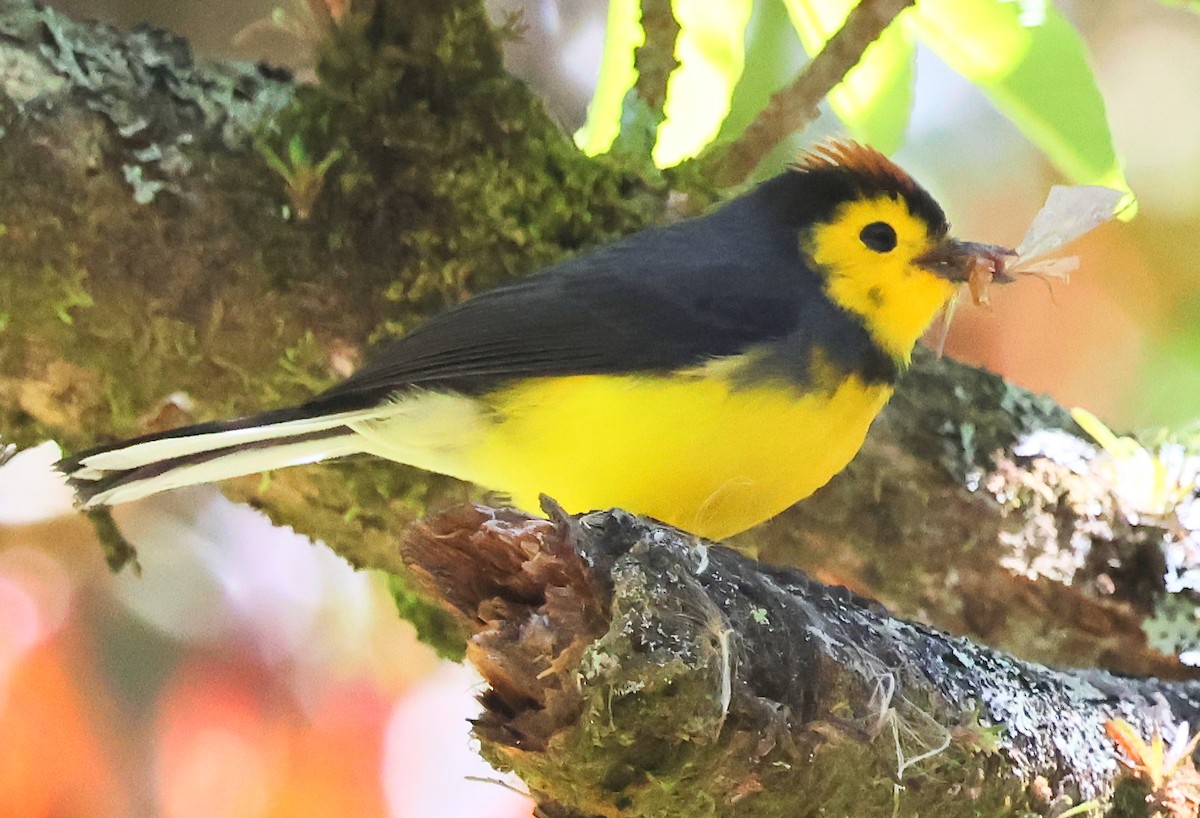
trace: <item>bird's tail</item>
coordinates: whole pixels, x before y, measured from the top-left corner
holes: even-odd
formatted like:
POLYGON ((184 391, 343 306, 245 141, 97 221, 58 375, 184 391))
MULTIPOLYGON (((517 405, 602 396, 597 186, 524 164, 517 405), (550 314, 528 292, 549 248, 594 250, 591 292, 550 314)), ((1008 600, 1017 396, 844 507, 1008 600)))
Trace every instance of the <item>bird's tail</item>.
POLYGON ((310 406, 269 412, 232 421, 204 423, 128 440, 95 449, 59 461, 57 468, 66 476, 82 508, 116 505, 172 489, 362 452, 361 439, 347 424, 373 416, 371 409, 315 415, 310 406))

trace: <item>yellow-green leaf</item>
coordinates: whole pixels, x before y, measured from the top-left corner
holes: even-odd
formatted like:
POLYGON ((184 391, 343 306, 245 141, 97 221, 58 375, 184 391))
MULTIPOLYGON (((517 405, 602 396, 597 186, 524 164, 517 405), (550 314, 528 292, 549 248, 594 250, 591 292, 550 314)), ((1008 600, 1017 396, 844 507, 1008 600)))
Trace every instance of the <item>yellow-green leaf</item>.
MULTIPOLYGON (((914 44, 911 34, 900 25, 890 25, 864 53, 859 62, 830 93, 829 102, 834 112, 854 137, 888 153, 900 147, 907 127, 913 101, 914 70, 914 44)), ((853 0, 784 0, 789 16, 807 53, 814 56, 842 26, 851 9, 858 4, 853 0)))
POLYGON ((675 55, 680 64, 669 79, 664 107, 665 118, 659 127, 653 158, 658 167, 669 167, 696 155, 715 138, 729 112, 732 95, 744 68, 746 31, 753 5, 752 0, 673 0, 672 9, 680 28, 676 43, 675 55))
POLYGON ((637 74, 634 65, 634 52, 645 41, 641 21, 640 0, 610 0, 605 35, 605 41, 597 84, 588 108, 586 123, 575 133, 575 142, 586 155, 595 155, 608 152, 620 131, 624 100, 636 81, 637 74))
MULTIPOLYGON (((949 66, 972 82, 1074 182, 1130 190, 1114 147, 1104 105, 1089 63, 1083 41, 1067 20, 1049 3, 1035 5, 995 0, 919 0, 915 12, 905 18, 923 42, 930 46, 949 66)), ((1121 217, 1132 217, 1134 208, 1126 205, 1121 217)))

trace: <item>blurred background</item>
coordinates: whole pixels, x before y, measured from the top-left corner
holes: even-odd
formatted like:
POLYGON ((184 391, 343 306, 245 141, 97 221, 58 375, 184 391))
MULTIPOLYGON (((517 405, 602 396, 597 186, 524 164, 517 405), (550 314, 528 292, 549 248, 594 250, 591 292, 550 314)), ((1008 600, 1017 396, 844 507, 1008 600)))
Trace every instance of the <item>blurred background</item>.
MULTIPOLYGON (((52 445, 24 452, 0 470, 0 818, 147 816, 225 818, 350 815, 400 818, 529 816, 531 807, 472 755, 468 730, 476 681, 467 670, 438 662, 399 620, 380 578, 352 572, 338 557, 204 488, 119 509, 118 524, 139 549, 143 576, 109 574, 88 523, 70 512, 69 497, 48 468, 58 454, 52 445)), ((1035 279, 994 291, 991 309, 959 305, 946 353, 993 370, 1070 406, 1084 406, 1118 430, 1183 429, 1200 415, 1200 14, 1151 0, 1079 0, 1057 4, 1079 28, 1089 46, 1127 174, 1142 206, 1134 222, 1104 226, 1075 246, 1083 265, 1068 285, 1044 286, 1035 279)), ((1033 147, 970 86, 928 53, 921 53, 913 125, 896 159, 936 194, 963 238, 1015 245, 1058 176, 1033 147)), ((302 16, 303 1, 281 0, 56 0, 63 12, 126 27, 145 21, 182 33, 201 55, 277 62, 304 72, 308 57, 304 40, 265 23, 278 5, 302 16)), ((538 88, 566 130, 581 125, 600 60, 606 5, 598 0, 495 0, 496 16, 522 13, 525 39, 509 46, 509 65, 538 88)), ((780 8, 762 1, 749 33, 748 54, 763 98, 805 60, 780 8)), ((836 120, 826 115, 805 138, 839 132, 836 120)), ((745 122, 755 111, 734 109, 730 121, 745 122)))

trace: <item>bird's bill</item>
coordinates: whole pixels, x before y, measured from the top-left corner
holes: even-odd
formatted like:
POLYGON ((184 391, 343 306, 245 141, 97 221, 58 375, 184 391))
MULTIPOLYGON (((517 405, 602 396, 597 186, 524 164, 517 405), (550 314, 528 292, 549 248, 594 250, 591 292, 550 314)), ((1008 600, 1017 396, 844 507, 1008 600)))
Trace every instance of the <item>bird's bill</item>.
POLYGON ((972 242, 964 242, 948 237, 931 250, 918 257, 916 263, 931 272, 951 282, 960 283, 978 279, 982 275, 997 283, 1008 283, 1015 279, 1004 270, 1007 263, 1016 256, 1015 251, 1001 246, 972 242))

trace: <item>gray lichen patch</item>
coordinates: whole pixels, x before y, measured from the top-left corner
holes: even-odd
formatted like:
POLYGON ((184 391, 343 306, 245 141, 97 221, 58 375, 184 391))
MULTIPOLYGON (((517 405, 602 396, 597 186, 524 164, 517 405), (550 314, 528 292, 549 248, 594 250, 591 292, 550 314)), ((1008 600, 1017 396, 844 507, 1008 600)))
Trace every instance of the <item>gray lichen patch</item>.
POLYGON ((1200 586, 1200 518, 1192 512, 1198 502, 1195 475, 1200 458, 1177 441, 1146 447, 1129 438, 1117 439, 1105 430, 1108 447, 1101 448, 1062 430, 1045 430, 1024 437, 1008 454, 998 454, 995 468, 981 480, 981 488, 1003 505, 1008 523, 998 536, 1006 551, 1000 562, 1021 575, 1074 587, 1080 592, 1125 603, 1145 619, 1143 628, 1152 646, 1167 654, 1179 654, 1185 664, 1200 664, 1200 626, 1195 595, 1200 586))
MULTIPOLYGON (((996 468, 981 479, 981 489, 995 498, 1008 512, 1009 527, 1000 533, 1000 542, 1009 549, 1000 562, 1014 571, 1033 579, 1044 578, 1067 585, 1078 584, 1109 595, 1116 590, 1111 577, 1105 570, 1120 571, 1124 561, 1117 551, 1123 545, 1131 556, 1137 549, 1135 529, 1120 508, 1111 486, 1099 470, 1090 468, 1097 450, 1064 431, 1042 431, 1020 442, 1009 454, 998 454, 996 468)), ((1123 590, 1131 595, 1132 587, 1123 590)))
POLYGON ((0 13, 0 88, 28 122, 43 122, 82 107, 95 115, 108 126, 110 159, 120 170, 139 203, 149 203, 161 190, 176 190, 175 182, 193 169, 188 155, 198 144, 218 143, 228 150, 244 150, 262 124, 291 99, 292 89, 285 73, 239 63, 206 64, 194 59, 185 40, 154 27, 140 26, 125 34, 107 26, 78 23, 31 0, 14 0, 0 13))
MULTIPOLYGON (((0 87, 7 98, 24 114, 29 104, 39 99, 55 99, 67 84, 67 80, 41 57, 7 41, 0 41, 0 87)), ((8 34, 8 28, 0 28, 0 32, 8 34)))

